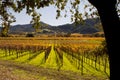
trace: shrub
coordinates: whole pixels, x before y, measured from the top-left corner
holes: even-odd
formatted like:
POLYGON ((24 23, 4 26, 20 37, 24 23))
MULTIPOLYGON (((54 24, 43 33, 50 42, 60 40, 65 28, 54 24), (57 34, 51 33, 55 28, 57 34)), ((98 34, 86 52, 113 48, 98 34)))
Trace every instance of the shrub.
POLYGON ((34 37, 34 35, 30 33, 25 35, 27 36, 25 37, 34 37))

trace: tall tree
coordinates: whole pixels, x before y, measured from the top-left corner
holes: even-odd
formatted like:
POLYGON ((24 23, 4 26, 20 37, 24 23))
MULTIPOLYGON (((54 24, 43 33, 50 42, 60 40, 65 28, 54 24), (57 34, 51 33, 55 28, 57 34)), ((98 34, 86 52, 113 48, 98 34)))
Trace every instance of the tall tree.
MULTIPOLYGON (((98 13, 100 17, 102 24, 105 35, 105 37, 107 44, 108 51, 110 62, 110 79, 112 80, 112 79, 114 80, 114 75, 116 79, 117 78, 114 74, 114 70, 113 69, 114 65, 117 66, 119 65, 115 64, 113 64, 117 61, 112 57, 118 53, 119 51, 120 50, 116 48, 116 44, 117 46, 120 42, 117 35, 120 33, 119 29, 120 25, 119 17, 120 7, 119 9, 120 1, 120 0, 108 0, 110 1, 104 0, 87 0, 95 7, 96 7, 98 13)), ((26 13, 30 15, 34 12, 35 9, 37 9, 45 7, 51 5, 53 5, 57 7, 57 11, 56 9, 57 14, 56 18, 60 18, 58 17, 61 16, 61 11, 73 13, 71 15, 71 21, 73 21, 77 23, 83 22, 83 17, 82 13, 79 12, 79 6, 82 1, 86 1, 84 0, 0 0, 0 16, 4 19, 6 19, 2 22, 5 23, 7 21, 5 16, 4 16, 7 11, 8 8, 12 8, 15 12, 20 12, 24 9, 26 9, 26 13), (66 5, 69 3, 70 4, 69 11, 66 5)), ((34 15, 33 18, 32 23, 34 24, 34 28, 37 25, 36 29, 39 25, 38 22, 40 18, 40 17, 37 16, 35 20, 34 18, 36 17, 34 15)), ((87 17, 89 15, 86 11, 83 15, 87 17)), ((92 12, 92 13, 91 17, 92 15, 94 18, 93 14, 97 14, 96 12, 92 12)), ((93 6, 92 8, 89 8, 89 11, 91 11, 93 10, 93 6)), ((90 5, 85 5, 86 8, 90 7, 88 6, 90 5)), ((66 17, 66 14, 65 15, 66 17)))
MULTIPOLYGON (((107 1, 103 0, 89 0, 97 9, 100 16, 101 21, 103 26, 104 34, 105 32, 105 37, 107 44, 108 51, 110 62, 110 78, 111 80, 117 78, 116 74, 115 73, 116 71, 114 70, 116 66, 117 67, 118 65, 113 63, 117 62, 114 57, 116 57, 114 56, 118 54, 115 54, 119 52, 119 49, 115 48, 117 47, 115 46, 120 44, 119 39, 117 39, 119 33, 120 34, 119 30, 120 24, 120 23, 116 7, 117 1, 118 0, 110 0, 109 3, 107 1)), ((119 69, 118 67, 117 69, 119 69)))
POLYGON ((9 2, 8 0, 4 1, 5 0, 2 1, 0 0, 0 18, 2 22, 1 26, 2 24, 2 27, 1 36, 6 37, 8 36, 8 31, 11 23, 14 22, 15 22, 15 18, 9 11, 8 7, 11 6, 13 8, 15 8, 15 4, 11 1, 9 2))

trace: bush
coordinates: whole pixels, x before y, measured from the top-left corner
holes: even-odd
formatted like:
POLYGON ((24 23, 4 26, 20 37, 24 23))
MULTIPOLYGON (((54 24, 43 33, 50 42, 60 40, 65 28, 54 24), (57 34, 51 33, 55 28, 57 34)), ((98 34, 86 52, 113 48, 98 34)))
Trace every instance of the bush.
POLYGON ((104 37, 104 32, 95 32, 97 33, 93 33, 92 36, 95 37, 104 37))
POLYGON ((34 35, 29 33, 30 34, 26 34, 26 37, 34 37, 34 35))

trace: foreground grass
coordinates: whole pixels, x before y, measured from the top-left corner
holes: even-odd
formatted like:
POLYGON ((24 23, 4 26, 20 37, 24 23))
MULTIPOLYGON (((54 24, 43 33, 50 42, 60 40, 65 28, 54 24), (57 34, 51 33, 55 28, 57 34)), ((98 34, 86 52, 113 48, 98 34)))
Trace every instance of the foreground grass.
POLYGON ((11 61, 0 60, 0 80, 108 80, 108 79, 104 77, 100 77, 87 75, 80 75, 79 73, 70 71, 62 71, 64 70, 58 71, 54 69, 45 68, 41 67, 37 67, 32 65, 26 64, 21 64, 14 62, 14 63, 11 61))
MULTIPOLYGON (((83 63, 83 67, 81 67, 81 64, 79 64, 80 68, 79 70, 78 68, 75 63, 76 62, 70 62, 72 61, 76 61, 77 59, 72 60, 71 56, 67 55, 67 53, 63 52, 63 62, 61 62, 59 57, 58 56, 58 55, 54 49, 54 45, 52 45, 51 50, 48 57, 46 61, 45 60, 45 53, 44 51, 39 53, 39 54, 30 60, 29 61, 30 56, 33 56, 33 54, 28 52, 23 53, 25 54, 25 55, 21 57, 18 58, 17 59, 15 54, 10 56, 4 57, 1 56, 1 59, 4 60, 9 60, 9 61, 11 60, 18 63, 18 64, 22 65, 26 64, 35 66, 40 67, 55 69, 57 72, 57 70, 60 71, 58 70, 68 71, 72 71, 76 72, 80 74, 81 74, 85 73, 83 74, 94 76, 92 75, 97 76, 98 76, 102 78, 102 77, 106 77, 108 76, 104 73, 85 63, 83 63), (15 59, 12 58, 16 57, 15 58, 15 59), (63 65, 60 64, 62 63, 63 65)), ((90 60, 87 62, 91 62, 93 61, 86 58, 84 59, 90 60)), ((100 66, 101 69, 104 70, 103 67, 104 66, 100 66)), ((17 70, 18 72, 20 71, 18 70, 17 70)), ((93 62, 94 64, 94 61, 93 62)))
POLYGON ((13 68, 0 65, 0 72, 1 70, 0 75, 0 80, 44 80, 44 77, 36 76, 38 75, 31 74, 23 70, 15 69, 13 68))

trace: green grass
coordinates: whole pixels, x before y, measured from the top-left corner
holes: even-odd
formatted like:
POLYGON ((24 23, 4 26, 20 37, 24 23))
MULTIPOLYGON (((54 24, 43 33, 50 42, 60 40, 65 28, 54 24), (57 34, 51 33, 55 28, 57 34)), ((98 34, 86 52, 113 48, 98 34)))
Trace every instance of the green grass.
POLYGON ((57 68, 58 66, 57 60, 57 56, 55 50, 54 49, 54 45, 52 45, 51 50, 48 57, 44 66, 46 67, 53 68, 57 68))
POLYGON ((1 59, 4 55, 5 56, 4 52, 5 51, 0 49, 0 57, 1 59))
POLYGON ((45 52, 43 52, 41 53, 31 60, 30 59, 29 64, 35 65, 39 65, 43 64, 45 60, 44 61, 45 52))
MULTIPOLYGON (((84 63, 84 65, 86 68, 90 70, 90 72, 92 72, 94 74, 101 75, 102 72, 102 75, 105 75, 107 72, 107 75, 110 75, 110 70, 108 66, 106 69, 106 73, 104 71, 104 66, 102 65, 98 65, 100 64, 96 63, 96 68, 95 70, 94 68, 89 65, 87 65, 87 63, 84 63), (98 70, 96 69, 100 69, 101 70, 98 70)), ((92 60, 84 57, 88 62, 91 62, 89 64, 92 62, 92 66, 94 66, 95 65, 95 61, 92 60)))
MULTIPOLYGON (((2 53, 5 51, 1 50, 0 51, 1 52, 0 55, 1 59, 6 60, 11 60, 14 59, 12 60, 18 62, 22 63, 26 63, 37 66, 42 66, 48 68, 52 68, 62 70, 66 70, 71 71, 78 72, 82 73, 81 69, 82 70, 81 64, 79 65, 80 67, 80 69, 77 68, 78 64, 76 67, 76 62, 74 61, 77 61, 77 59, 73 59, 73 61, 70 57, 72 56, 68 55, 66 54, 68 53, 63 52, 63 66, 61 61, 59 57, 59 56, 54 49, 54 45, 50 45, 52 46, 51 49, 51 50, 46 61, 45 60, 45 52, 42 52, 37 55, 37 56, 30 60, 28 59, 32 56, 34 55, 32 53, 28 51, 29 52, 25 52, 22 54, 26 54, 18 58, 16 58, 16 54, 14 52, 14 54, 10 56, 2 57, 6 54, 2 53), (71 62, 72 60, 73 62, 71 62)), ((88 74, 100 76, 105 76, 106 74, 104 73, 104 66, 102 66, 101 64, 100 69, 103 70, 103 72, 96 69, 84 62, 83 65, 83 74, 88 74)), ((94 61, 87 58, 85 58, 88 62, 92 62, 94 66, 95 62, 94 61)), ((108 76, 110 72, 108 67, 107 70, 106 70, 108 74, 108 76)), ((99 66, 99 64, 96 64, 96 66, 99 66)))
POLYGON ((28 52, 25 53, 27 54, 23 56, 15 59, 14 61, 21 62, 21 63, 27 61, 29 59, 30 55, 30 53, 28 52))
POLYGON ((66 56, 65 54, 67 53, 64 53, 63 56, 63 65, 61 69, 63 70, 67 70, 78 71, 76 67, 73 65, 72 64, 66 56))
MULTIPOLYGON (((14 54, 12 55, 7 54, 9 53, 3 53, 6 51, 0 50, 1 53, 2 51, 1 55, 0 53, 1 59, 5 60, 9 60, 15 58, 16 58, 15 51, 11 52, 14 54)), ((10 52, 10 54, 11 54, 11 53, 10 52)))

